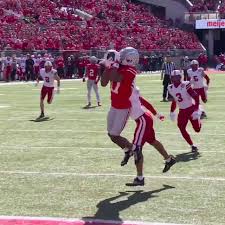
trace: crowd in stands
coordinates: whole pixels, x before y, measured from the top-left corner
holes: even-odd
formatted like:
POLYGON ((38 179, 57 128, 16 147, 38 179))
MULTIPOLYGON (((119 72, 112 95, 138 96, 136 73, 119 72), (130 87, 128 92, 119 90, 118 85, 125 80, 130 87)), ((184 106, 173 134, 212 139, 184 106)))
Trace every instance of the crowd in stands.
POLYGON ((225 19, 225 0, 221 0, 221 2, 219 10, 220 14, 222 19, 225 19))
POLYGON ((193 6, 190 10, 193 12, 203 12, 216 11, 217 8, 219 3, 219 0, 191 0, 191 1, 193 5, 193 6))
POLYGON ((201 45, 196 36, 193 32, 186 32, 174 27, 169 26, 167 21, 157 18, 147 9, 146 5, 130 3, 128 0, 114 0, 110 1, 102 0, 97 1, 93 0, 22 0, 5 0, 0 2, 0 49, 2 50, 6 48, 20 50, 59 50, 57 49, 72 50, 104 49, 113 48, 120 49, 129 45, 144 51, 182 49, 201 49, 201 45), (74 14, 74 9, 79 9, 93 16, 91 20, 85 20, 74 14))

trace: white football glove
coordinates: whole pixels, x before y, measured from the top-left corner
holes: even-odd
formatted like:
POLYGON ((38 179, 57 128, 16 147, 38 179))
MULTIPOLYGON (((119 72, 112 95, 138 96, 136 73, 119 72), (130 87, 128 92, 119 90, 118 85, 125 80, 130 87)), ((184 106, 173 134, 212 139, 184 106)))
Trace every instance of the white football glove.
POLYGON ((176 121, 176 116, 177 118, 176 112, 170 112, 170 117, 171 121, 174 121, 172 122, 176 121))
POLYGON ((201 116, 202 112, 201 110, 196 110, 198 111, 194 111, 191 116, 193 120, 199 120, 201 116))

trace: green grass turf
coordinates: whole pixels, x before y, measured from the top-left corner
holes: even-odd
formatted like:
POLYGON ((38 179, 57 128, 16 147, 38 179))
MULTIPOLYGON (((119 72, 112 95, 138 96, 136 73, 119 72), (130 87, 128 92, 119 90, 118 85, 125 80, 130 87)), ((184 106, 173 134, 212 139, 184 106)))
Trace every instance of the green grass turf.
MULTIPOLYGON (((103 107, 86 110, 82 108, 86 103, 86 85, 79 81, 63 82, 61 94, 56 96, 52 105, 46 107, 46 113, 49 117, 49 121, 39 122, 32 121, 39 115, 39 88, 35 88, 32 84, 0 86, 0 205, 0 215, 31 216, 49 216, 83 218, 91 217, 100 219, 121 220, 133 220, 155 222, 198 224, 225 224, 225 151, 224 147, 225 141, 224 95, 225 79, 224 75, 211 75, 211 86, 209 92, 209 101, 206 106, 208 119, 203 121, 203 128, 201 134, 195 134, 189 126, 193 139, 200 148, 201 154, 200 158, 194 158, 186 153, 190 151, 189 147, 181 137, 175 124, 168 120, 170 103, 160 103, 162 87, 158 76, 153 75, 148 77, 138 77, 137 82, 143 96, 149 99, 158 110, 167 116, 167 120, 163 122, 155 122, 157 137, 165 146, 170 153, 178 156, 179 162, 166 174, 162 174, 163 160, 151 146, 147 145, 144 147, 146 186, 137 188, 126 187, 124 183, 132 181, 136 172, 132 161, 125 167, 120 167, 120 162, 123 155, 121 150, 112 144, 106 134, 106 117, 109 106, 109 88, 101 89, 103 107), (9 173, 5 171, 42 172, 38 174, 9 173), (105 176, 95 176, 90 174, 109 174, 105 176), (210 180, 200 179, 209 177, 210 180), (223 178, 218 180, 212 178, 223 178), (121 175, 131 175, 126 177, 121 175)), ((129 122, 123 134, 131 140, 135 125, 133 121, 129 122)), ((93 95, 93 104, 95 104, 95 99, 93 95)))

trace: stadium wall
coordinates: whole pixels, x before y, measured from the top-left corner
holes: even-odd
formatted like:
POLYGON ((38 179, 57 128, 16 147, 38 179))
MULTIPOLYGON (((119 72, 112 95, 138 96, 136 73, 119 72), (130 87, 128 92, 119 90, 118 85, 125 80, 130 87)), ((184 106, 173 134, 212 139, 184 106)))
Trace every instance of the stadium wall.
POLYGON ((170 0, 140 0, 138 1, 143 2, 145 3, 154 5, 164 7, 166 10, 166 19, 172 18, 174 21, 177 17, 178 18, 183 22, 184 22, 184 15, 186 11, 187 13, 187 9, 184 4, 180 3, 176 1, 170 0))

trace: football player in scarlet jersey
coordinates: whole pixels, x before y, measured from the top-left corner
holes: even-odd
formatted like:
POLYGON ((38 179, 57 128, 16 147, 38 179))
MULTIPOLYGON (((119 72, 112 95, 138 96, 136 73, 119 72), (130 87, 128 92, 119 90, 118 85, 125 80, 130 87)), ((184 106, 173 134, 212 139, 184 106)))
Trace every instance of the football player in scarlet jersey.
POLYGON ((87 82, 87 91, 88 91, 87 95, 88 103, 86 107, 90 107, 91 105, 91 94, 92 88, 94 89, 96 96, 98 106, 101 106, 100 97, 98 89, 98 83, 100 79, 100 67, 97 63, 98 59, 94 56, 93 55, 90 59, 90 63, 86 65, 86 69, 85 74, 83 77, 83 82, 85 82, 85 75, 86 75, 88 79, 87 82))
MULTIPOLYGON (((40 105, 41 113, 38 119, 41 119, 45 117, 44 112, 44 100, 47 95, 47 100, 48 104, 51 104, 53 99, 54 91, 54 80, 57 80, 57 92, 59 95, 60 91, 60 79, 55 68, 54 70, 52 64, 50 61, 46 61, 44 65, 44 68, 40 70, 40 75, 42 78, 44 82, 41 90, 40 101, 40 105)), ((37 77, 37 82, 35 85, 37 86, 39 82, 39 80, 37 77)))
MULTIPOLYGON (((111 85, 111 107, 108 114, 107 121, 107 127, 108 135, 112 141, 116 144, 126 152, 135 150, 135 149, 139 152, 135 145, 131 143, 125 138, 121 136, 121 132, 122 132, 128 120, 131 106, 130 97, 132 93, 132 87, 137 73, 136 66, 139 61, 139 54, 137 50, 131 47, 128 47, 121 50, 119 54, 116 50, 109 50, 105 57, 105 66, 106 68, 101 77, 101 84, 103 87, 107 86, 110 81, 111 85)), ((123 166, 123 160, 120 165, 123 166)))
MULTIPOLYGON (((129 186, 139 186, 137 185, 144 186, 143 167, 143 159, 142 148, 146 142, 153 146, 157 151, 161 154, 165 161, 165 166, 163 170, 163 173, 167 172, 176 162, 175 158, 171 155, 169 155, 162 144, 156 139, 153 124, 153 119, 151 115, 152 114, 162 121, 165 117, 158 113, 150 103, 140 95, 138 88, 134 86, 132 94, 130 98, 131 104, 132 106, 130 111, 130 115, 131 119, 135 120, 136 124, 136 127, 133 140, 133 144, 140 149, 141 154, 136 155, 136 152, 134 151, 135 164, 137 172, 137 176, 131 184, 126 184, 129 186), (145 110, 146 109, 150 112, 146 112, 145 110)), ((126 153, 124 159, 124 163, 126 164, 132 154, 126 153)))
MULTIPOLYGON (((194 90, 205 104, 207 101, 207 96, 206 92, 207 92, 210 81, 210 79, 206 73, 205 73, 203 68, 199 67, 199 64, 197 60, 192 60, 191 64, 191 68, 187 70, 188 76, 188 80, 191 82, 193 90, 194 90), (204 81, 205 78, 207 86, 205 86, 204 81)), ((204 110, 203 112, 203 107, 200 105, 202 112, 201 119, 206 118, 206 114, 204 110)))
POLYGON ((183 137, 186 141, 191 147, 193 153, 197 153, 198 152, 198 148, 194 145, 192 140, 189 134, 186 129, 186 127, 188 123, 188 121, 190 121, 195 132, 200 132, 201 128, 201 122, 200 120, 201 112, 199 109, 199 97, 197 93, 192 89, 191 84, 189 81, 182 81, 182 76, 180 71, 178 70, 174 70, 171 75, 171 79, 172 83, 168 88, 169 93, 172 95, 173 99, 171 106, 170 115, 171 120, 174 121, 176 120, 176 114, 175 112, 177 104, 179 107, 179 112, 177 120, 177 124, 183 137))

